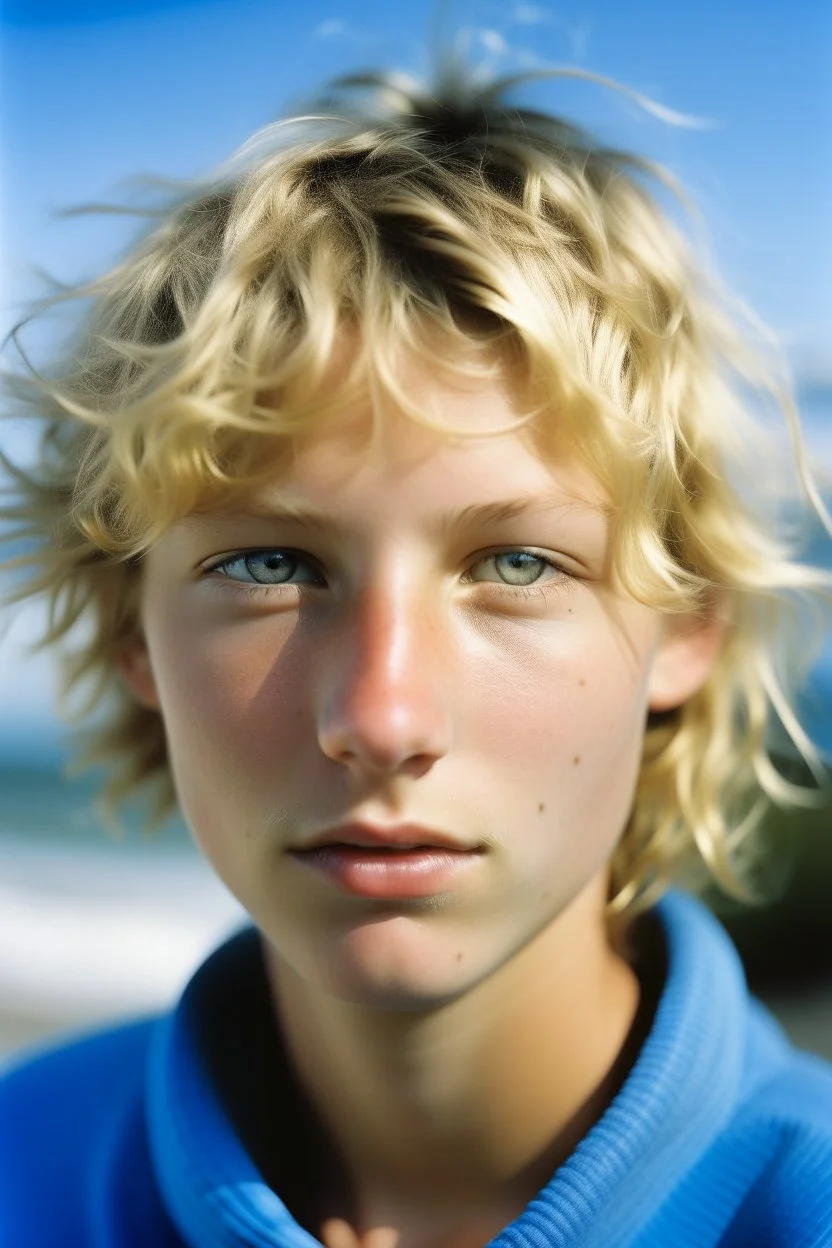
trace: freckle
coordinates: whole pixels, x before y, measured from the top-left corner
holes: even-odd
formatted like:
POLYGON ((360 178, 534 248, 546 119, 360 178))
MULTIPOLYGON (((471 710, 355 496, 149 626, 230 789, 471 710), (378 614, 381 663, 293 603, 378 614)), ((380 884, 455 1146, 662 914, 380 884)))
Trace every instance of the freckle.
POLYGON ((586 681, 584 678, 580 678, 578 683, 580 687, 585 687, 586 683, 586 681))
POLYGON ((538 809, 539 813, 543 813, 545 809, 545 804, 541 801, 538 806, 538 809))
POLYGON ((573 757, 573 765, 578 765, 580 762, 580 757, 581 756, 577 755, 573 757))
POLYGON ((461 962, 463 959, 463 954, 462 952, 458 952, 456 958, 457 962, 461 962))

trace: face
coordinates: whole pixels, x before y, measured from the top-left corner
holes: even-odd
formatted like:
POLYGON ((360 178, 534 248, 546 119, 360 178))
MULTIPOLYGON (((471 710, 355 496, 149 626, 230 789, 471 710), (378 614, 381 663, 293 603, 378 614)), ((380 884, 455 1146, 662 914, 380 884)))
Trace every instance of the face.
MULTIPOLYGON (((124 663, 127 681, 163 717, 179 800, 197 843, 263 933, 269 951, 302 978, 348 1000, 413 1008, 452 999, 514 959, 535 938, 556 928, 581 894, 602 876, 631 808, 647 711, 683 701, 707 676, 707 656, 690 630, 679 640, 657 613, 623 594, 611 581, 605 501, 595 480, 573 459, 545 463, 520 433, 462 442, 427 431, 393 410, 385 412, 379 443, 366 450, 366 410, 356 408, 297 445, 294 458, 271 486, 232 511, 191 515, 169 532, 146 558, 142 606, 144 642, 124 663), (402 838, 411 849, 357 845, 326 831, 349 820, 381 827, 417 823, 447 842, 424 851, 417 835, 402 838)), ((406 382, 455 426, 485 434, 517 417, 511 393, 490 383, 445 384, 412 364, 406 382)))

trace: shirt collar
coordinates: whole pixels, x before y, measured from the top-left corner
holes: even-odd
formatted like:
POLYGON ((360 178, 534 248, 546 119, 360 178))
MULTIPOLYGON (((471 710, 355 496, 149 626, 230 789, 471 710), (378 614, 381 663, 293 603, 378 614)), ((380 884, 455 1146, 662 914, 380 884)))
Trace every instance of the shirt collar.
MULTIPOLYGON (((610 1219, 614 1217, 617 1241, 624 1244, 655 1206, 657 1190, 670 1190, 710 1144, 736 1106, 742 1075, 746 991, 740 962, 727 936, 699 902, 673 891, 658 903, 656 911, 666 948, 667 973, 650 1031, 619 1093, 563 1165, 522 1214, 493 1241, 493 1248, 522 1248, 543 1243, 594 1248, 609 1240, 610 1219)), ((298 1225, 280 1198, 264 1182, 234 1131, 202 1062, 199 1049, 199 1001, 216 973, 216 959, 225 946, 199 969, 173 1012, 159 1022, 152 1043, 147 1082, 147 1111, 153 1164, 167 1210, 186 1242, 205 1248, 318 1248, 318 1241, 298 1225)), ((251 956, 256 956, 258 936, 251 928, 232 939, 251 944, 251 956)))

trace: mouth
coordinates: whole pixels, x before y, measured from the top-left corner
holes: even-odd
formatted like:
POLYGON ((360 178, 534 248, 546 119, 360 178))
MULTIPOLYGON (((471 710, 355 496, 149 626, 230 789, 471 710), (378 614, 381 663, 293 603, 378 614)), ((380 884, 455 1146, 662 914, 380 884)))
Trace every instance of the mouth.
POLYGON ((304 844, 295 847, 296 853, 325 848, 358 848, 394 854, 425 850, 446 850, 458 852, 473 852, 482 850, 482 844, 468 843, 457 837, 443 831, 412 823, 384 826, 358 821, 354 821, 323 830, 304 844))
POLYGON ((484 846, 480 844, 467 845, 442 832, 410 825, 382 828, 365 824, 348 824, 322 833, 304 846, 289 851, 292 858, 303 868, 345 893, 365 898, 391 900, 414 900, 452 891, 483 856, 484 846))

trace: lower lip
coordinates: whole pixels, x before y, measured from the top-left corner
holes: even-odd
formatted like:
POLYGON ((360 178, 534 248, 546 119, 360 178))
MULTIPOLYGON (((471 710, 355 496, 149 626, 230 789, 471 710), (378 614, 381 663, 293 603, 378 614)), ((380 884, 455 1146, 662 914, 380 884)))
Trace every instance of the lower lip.
POLYGON ((481 856, 479 851, 458 851, 436 847, 384 851, 361 847, 333 845, 291 854, 293 858, 308 869, 326 877, 342 890, 353 895, 374 899, 401 900, 428 897, 448 890, 481 856))

